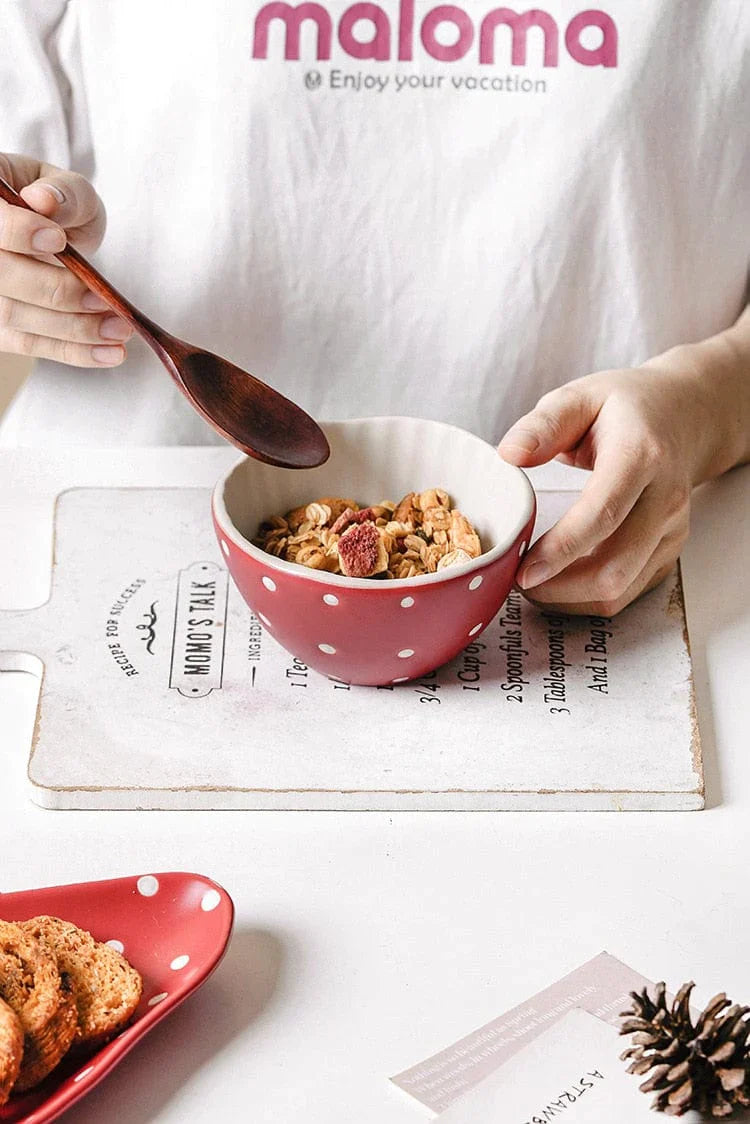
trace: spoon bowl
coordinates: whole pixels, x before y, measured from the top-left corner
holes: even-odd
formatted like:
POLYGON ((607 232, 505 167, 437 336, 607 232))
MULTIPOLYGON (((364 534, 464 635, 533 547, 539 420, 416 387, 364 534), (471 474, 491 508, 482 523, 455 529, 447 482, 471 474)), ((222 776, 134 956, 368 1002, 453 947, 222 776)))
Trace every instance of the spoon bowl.
POLYGON ((233 434, 245 433, 252 427, 252 446, 243 447, 251 456, 274 466, 297 469, 315 467, 325 462, 329 455, 328 443, 317 423, 297 405, 250 374, 209 352, 199 349, 188 349, 183 357, 181 365, 181 378, 184 389, 196 410, 220 432, 236 444, 233 434), (252 412, 249 416, 248 387, 252 386, 252 412))
MULTIPOLYGON (((254 376, 222 358, 170 335, 127 300, 75 249, 69 245, 54 256, 135 329, 155 353, 194 409, 222 436, 248 455, 275 466, 295 469, 317 467, 327 460, 330 451, 325 436, 314 420, 293 402, 254 376)), ((0 177, 0 197, 13 206, 33 210, 10 184, 0 177)))

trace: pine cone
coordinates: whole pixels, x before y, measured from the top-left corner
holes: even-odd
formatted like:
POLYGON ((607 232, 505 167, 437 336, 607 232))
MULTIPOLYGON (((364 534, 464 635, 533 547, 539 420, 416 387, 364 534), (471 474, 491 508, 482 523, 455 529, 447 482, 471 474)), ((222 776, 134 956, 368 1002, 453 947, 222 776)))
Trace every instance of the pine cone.
POLYGON ((735 1107, 750 1107, 750 1051, 748 1047, 750 1020, 745 1020, 750 1007, 731 1005, 724 992, 715 996, 694 1024, 689 1005, 694 982, 684 984, 669 1007, 665 985, 662 981, 656 987, 654 1000, 650 998, 645 987, 641 993, 632 992, 633 1008, 622 1013, 621 1034, 633 1034, 633 1045, 621 1055, 622 1060, 630 1060, 628 1072, 640 1076, 652 1071, 640 1091, 658 1093, 651 1107, 677 1118, 692 1108, 715 1118, 731 1117, 735 1107))

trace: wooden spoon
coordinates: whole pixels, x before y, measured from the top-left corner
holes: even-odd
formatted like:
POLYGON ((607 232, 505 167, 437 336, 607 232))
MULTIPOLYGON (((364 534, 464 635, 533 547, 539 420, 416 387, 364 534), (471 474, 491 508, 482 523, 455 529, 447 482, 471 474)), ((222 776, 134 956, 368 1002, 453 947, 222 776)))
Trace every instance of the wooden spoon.
MULTIPOLYGON (((315 467, 326 461, 330 451, 325 435, 313 419, 294 403, 250 374, 218 356, 172 336, 148 318, 126 299, 85 259, 69 244, 55 257, 135 329, 152 349, 190 403, 216 431, 246 453, 270 464, 291 468, 315 467)), ((0 176, 0 196, 12 205, 33 210, 11 186, 0 176)))

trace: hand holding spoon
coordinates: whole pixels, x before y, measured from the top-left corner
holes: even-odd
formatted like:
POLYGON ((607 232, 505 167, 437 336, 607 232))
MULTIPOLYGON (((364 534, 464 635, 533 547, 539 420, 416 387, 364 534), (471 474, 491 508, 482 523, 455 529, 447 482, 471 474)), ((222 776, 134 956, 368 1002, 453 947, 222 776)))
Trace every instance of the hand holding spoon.
MULTIPOLYGON (((316 422, 297 405, 247 372, 211 353, 172 336, 148 318, 125 298, 86 260, 69 244, 54 256, 132 326, 152 349, 195 410, 221 435, 249 455, 271 464, 291 468, 315 467, 326 461, 329 455, 328 442, 316 422)), ((9 183, 0 176, 0 196, 11 205, 33 210, 9 183)))

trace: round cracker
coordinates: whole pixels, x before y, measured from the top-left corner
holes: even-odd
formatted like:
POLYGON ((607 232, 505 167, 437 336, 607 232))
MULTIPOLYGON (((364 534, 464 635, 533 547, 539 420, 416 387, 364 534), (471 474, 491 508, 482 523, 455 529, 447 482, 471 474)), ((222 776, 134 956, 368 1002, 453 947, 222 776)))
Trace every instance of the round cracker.
POLYGON ((23 1055, 19 1074, 14 1086, 15 1091, 24 1091, 39 1083, 59 1062, 71 1045, 76 1034, 77 1018, 72 982, 67 975, 61 975, 54 955, 48 945, 29 934, 18 924, 0 921, 0 996, 16 1015, 23 1031, 23 1055))
POLYGON ((19 1074, 23 1052, 24 1036, 20 1021, 10 1006, 0 999, 0 1107, 6 1103, 19 1074))
POLYGON ((89 1049, 96 1048, 124 1029, 134 1014, 142 993, 142 981, 140 975, 119 952, 107 945, 95 940, 91 934, 70 922, 51 916, 40 916, 23 923, 21 927, 35 938, 48 944, 54 953, 60 970, 70 975, 75 991, 78 1019, 75 1046, 89 1049))

